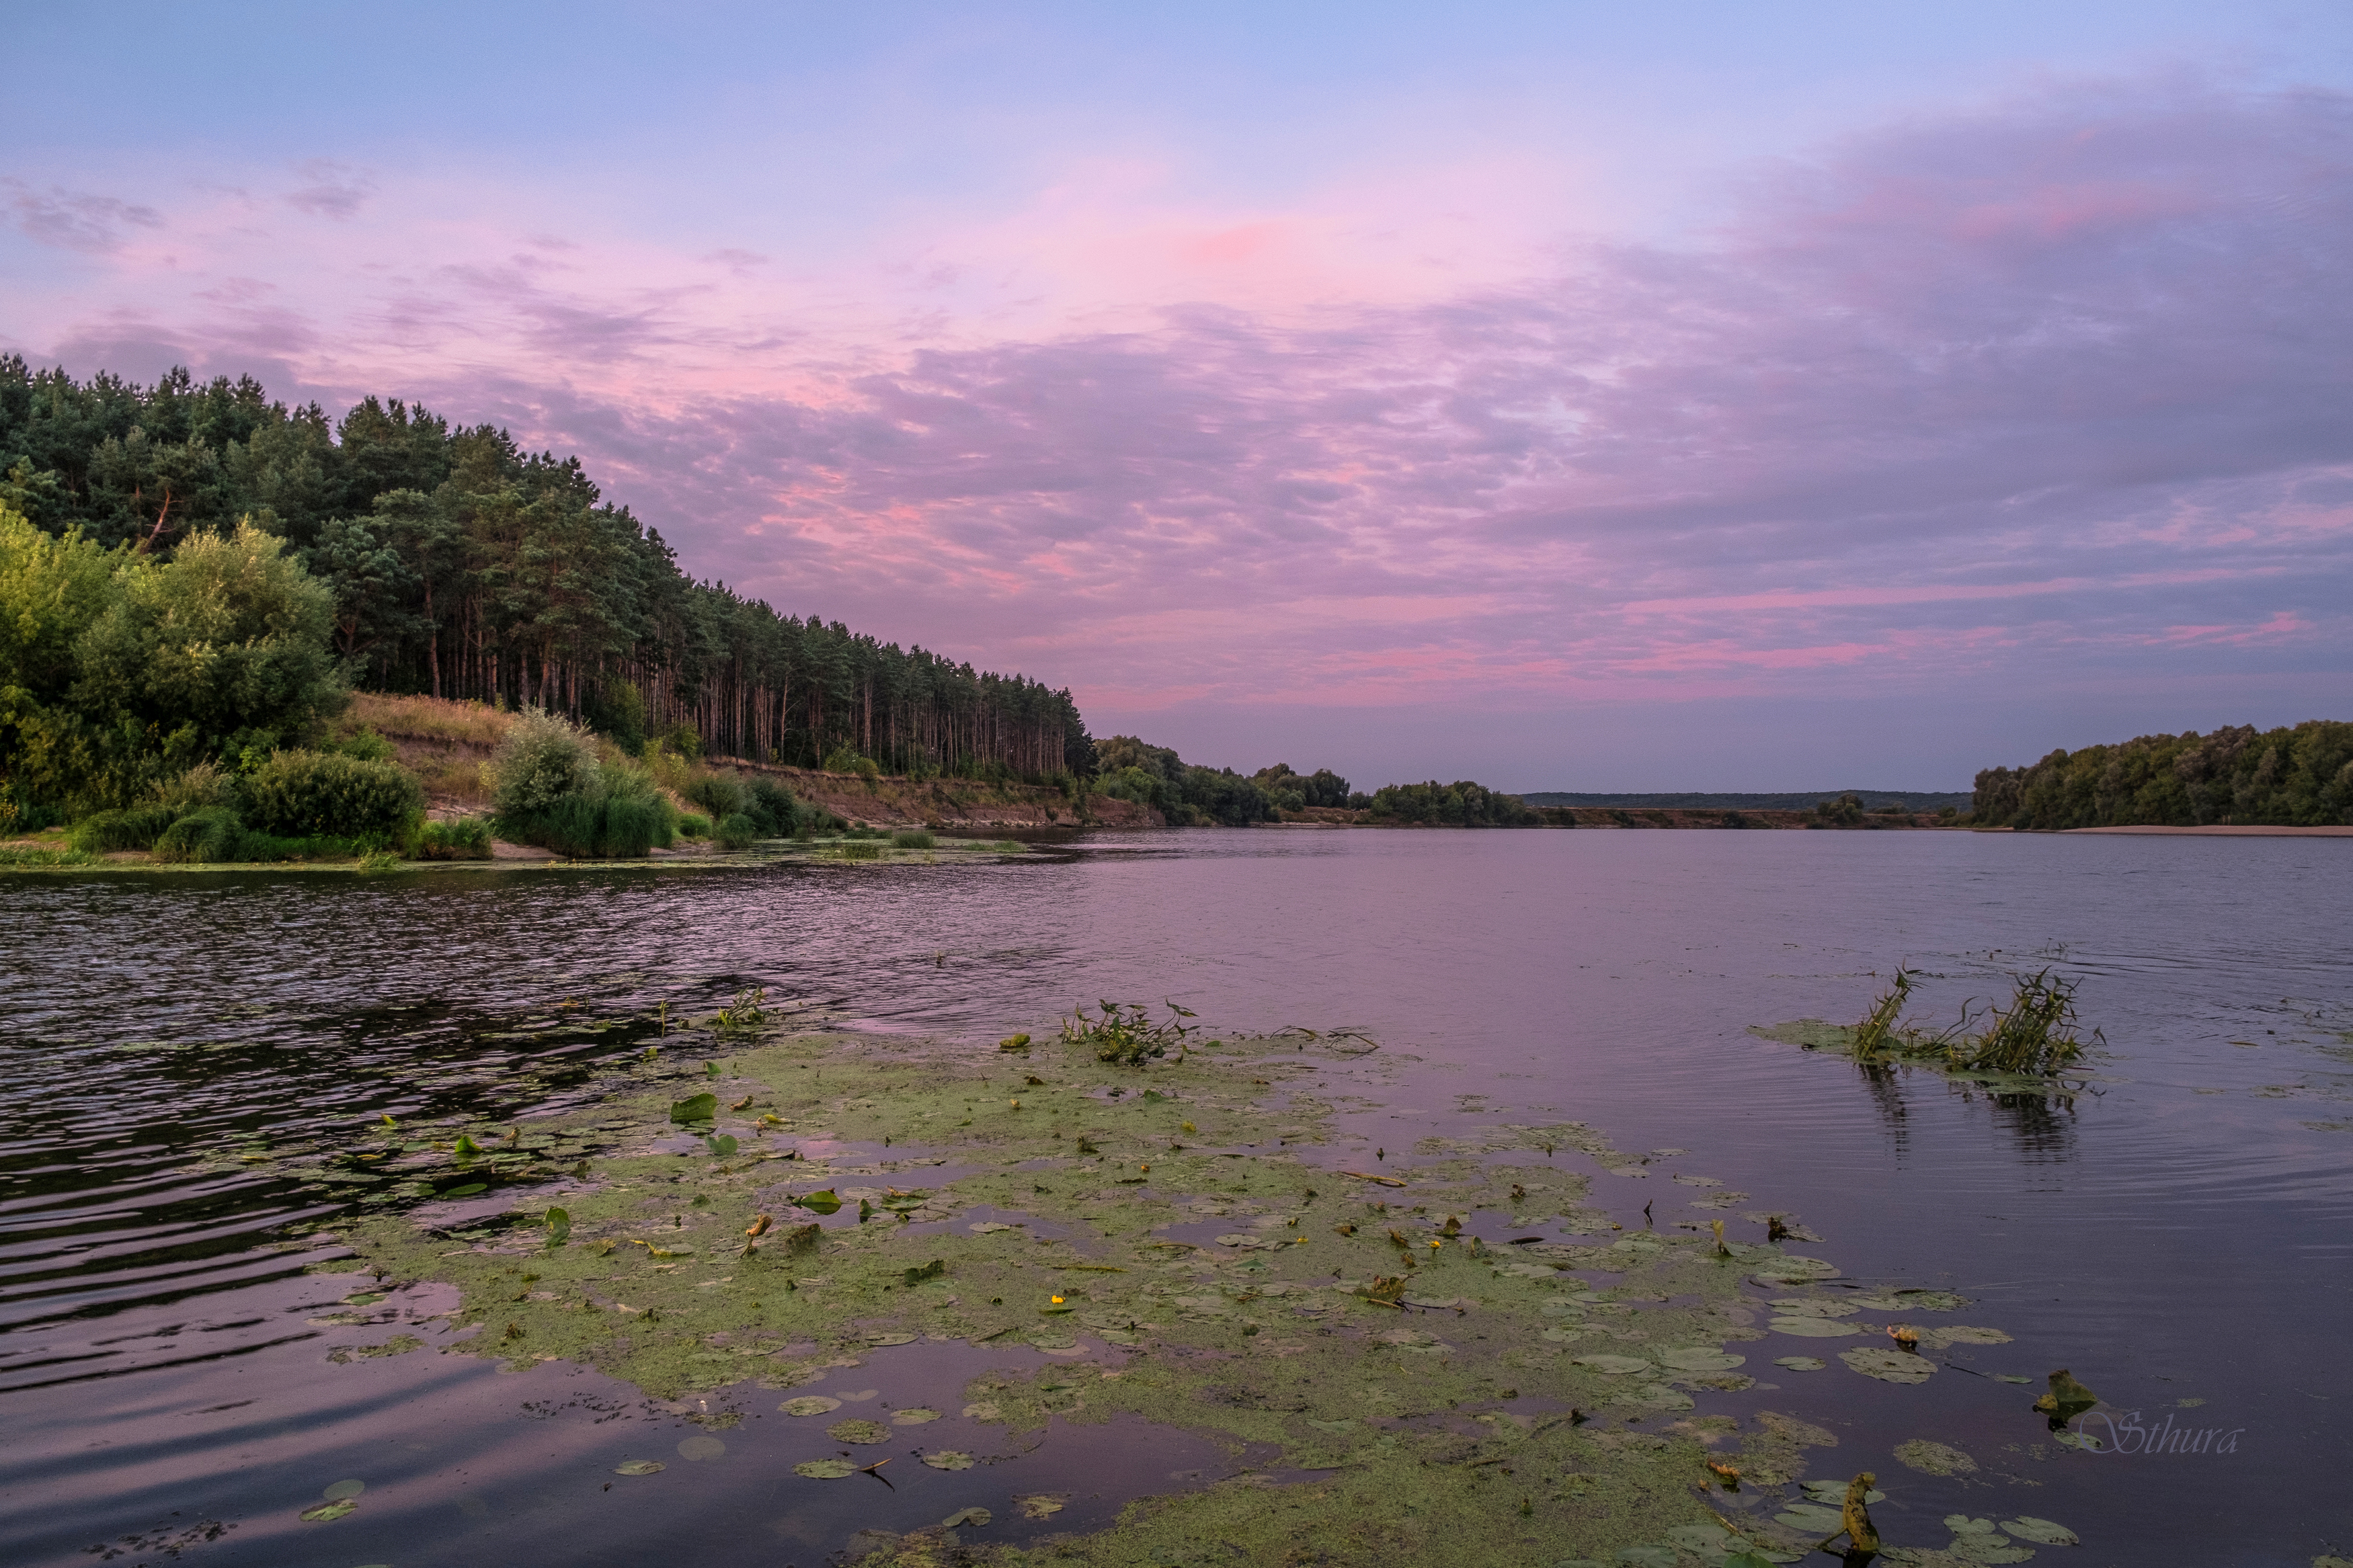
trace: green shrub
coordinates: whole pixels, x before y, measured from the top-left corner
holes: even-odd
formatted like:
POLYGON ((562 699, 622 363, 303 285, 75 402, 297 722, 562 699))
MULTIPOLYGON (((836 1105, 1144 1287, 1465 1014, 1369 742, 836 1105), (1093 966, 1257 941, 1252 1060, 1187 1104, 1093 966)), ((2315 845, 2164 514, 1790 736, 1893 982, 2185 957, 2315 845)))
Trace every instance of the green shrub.
POLYGON ((391 742, 373 728, 364 726, 336 746, 335 750, 343 755, 368 762, 392 762, 397 754, 391 742))
POLYGON ((494 752, 491 765, 495 780, 494 808, 499 818, 527 818, 567 796, 597 793, 602 782, 594 749, 585 733, 560 717, 532 708, 518 718, 494 752))
POLYGON ((236 806, 237 780, 208 759, 151 788, 145 801, 167 812, 167 822, 206 806, 219 805, 236 806))
POLYGON ((722 818, 713 829, 713 838, 722 848, 738 850, 747 847, 761 837, 757 826, 748 815, 739 812, 722 818))
POLYGON ((857 841, 841 843, 835 851, 838 858, 846 860, 873 860, 882 858, 882 846, 872 842, 857 841))
POLYGON ((910 829, 894 832, 890 840, 894 847, 922 849, 931 849, 936 847, 936 837, 927 829, 910 829))
POLYGON ((164 829, 153 842, 153 853, 159 860, 185 863, 231 863, 238 860, 246 831, 235 812, 224 806, 208 806, 182 817, 164 829))
POLYGON ((240 816, 250 826, 268 835, 290 838, 327 837, 390 839, 404 836, 412 819, 422 812, 425 795, 417 778, 394 763, 313 752, 283 751, 239 782, 240 816))
POLYGON ((742 809, 754 820, 764 837, 779 837, 797 833, 805 812, 810 811, 800 804, 787 788, 769 779, 754 777, 746 783, 747 803, 742 809))
POLYGON ((682 793, 689 801, 703 808, 714 821, 745 812, 750 805, 750 793, 737 777, 731 773, 708 773, 691 779, 682 793))
POLYGON ((69 832, 69 841, 73 848, 87 854, 150 848, 180 815, 163 805, 143 805, 124 810, 100 811, 75 825, 69 832))
POLYGON ((491 858, 491 834, 490 822, 478 816, 425 822, 417 838, 417 858, 432 860, 487 859, 491 858))
POLYGON ((689 812, 679 814, 676 831, 679 836, 689 839, 701 839, 710 837, 714 827, 712 820, 702 814, 689 812))

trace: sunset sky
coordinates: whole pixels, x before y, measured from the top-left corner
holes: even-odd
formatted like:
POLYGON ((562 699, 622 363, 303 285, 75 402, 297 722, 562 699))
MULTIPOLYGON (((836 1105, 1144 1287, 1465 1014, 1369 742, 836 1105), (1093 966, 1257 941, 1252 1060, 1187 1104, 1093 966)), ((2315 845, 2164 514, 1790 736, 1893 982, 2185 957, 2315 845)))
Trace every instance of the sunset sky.
POLYGON ((859 629, 1071 687, 1096 735, 1134 731, 1211 764, 1335 766, 1361 786, 1436 774, 1514 789, 1966 788, 1976 768, 2147 731, 2353 714, 2353 10, 2335 3, 1280 5, 50 6, 13 18, 0 182, 0 349, 81 374, 245 374, 336 413, 371 392, 573 452, 701 575, 859 629))

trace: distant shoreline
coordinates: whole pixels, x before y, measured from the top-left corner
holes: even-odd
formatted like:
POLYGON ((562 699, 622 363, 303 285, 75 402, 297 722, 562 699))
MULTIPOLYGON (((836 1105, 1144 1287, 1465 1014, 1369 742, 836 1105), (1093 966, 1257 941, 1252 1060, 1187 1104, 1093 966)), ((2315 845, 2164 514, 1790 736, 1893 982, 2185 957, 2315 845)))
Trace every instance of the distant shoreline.
POLYGON ((2304 837, 2353 837, 2353 826, 2116 826, 2059 830, 2075 834, 2122 835, 2304 837))

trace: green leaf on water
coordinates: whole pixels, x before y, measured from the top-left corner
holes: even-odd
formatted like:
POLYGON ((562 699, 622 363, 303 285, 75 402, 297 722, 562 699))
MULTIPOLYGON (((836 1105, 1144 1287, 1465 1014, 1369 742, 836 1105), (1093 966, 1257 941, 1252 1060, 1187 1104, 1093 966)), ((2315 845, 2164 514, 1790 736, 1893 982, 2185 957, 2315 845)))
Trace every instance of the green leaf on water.
POLYGON ((705 1141, 711 1153, 715 1157, 732 1156, 739 1151, 739 1140, 733 1134, 720 1134, 707 1137, 705 1141))
POLYGON ((2074 1545, 2080 1543, 2080 1537, 2074 1532, 2053 1521, 2031 1516, 2021 1516, 2002 1521, 2000 1528, 2010 1536, 2045 1545, 2074 1545))
POLYGON ((480 1194, 488 1190, 487 1184, 472 1183, 451 1187, 440 1191, 438 1195, 443 1198, 463 1197, 480 1194))
POLYGON ((722 1075, 717 1062, 706 1060, 703 1065, 706 1076, 711 1079, 717 1079, 722 1075))
POLYGON ((842 1401, 823 1395, 806 1395, 788 1400, 778 1406, 780 1412, 796 1416, 803 1417, 827 1414, 840 1407, 842 1401))
POLYGON ((659 1473, 667 1468, 662 1462, 652 1460, 628 1460, 616 1467, 613 1473, 625 1476, 642 1476, 659 1473))
POLYGON ((838 1214, 841 1212, 841 1199, 835 1195, 832 1187, 827 1187, 822 1192, 806 1193, 792 1200, 812 1214, 838 1214))
POLYGON ((976 1462, 974 1456, 968 1453, 951 1450, 934 1450, 922 1455, 922 1462, 928 1467, 945 1471, 956 1471, 972 1468, 976 1462))
POLYGON ((1729 1370, 1745 1364, 1745 1357, 1723 1352, 1713 1347, 1668 1348, 1655 1352, 1656 1358, 1662 1365, 1682 1371, 1703 1372, 1729 1370))
POLYGON ((865 1445, 877 1444, 888 1441, 890 1435, 889 1428, 874 1421, 854 1418, 834 1423, 826 1429, 828 1436, 840 1442, 865 1445))
POLYGON ((1919 1355, 1901 1351, 1867 1348, 1841 1352, 1840 1359, 1852 1370, 1866 1376, 1894 1384, 1909 1384, 1926 1382, 1937 1369, 1936 1363, 1919 1355))
POLYGON ((1651 1363, 1645 1359, 1603 1354, 1574 1358, 1574 1364, 1608 1375, 1628 1375, 1652 1370, 1651 1363))
POLYGON ((297 1517, 306 1522, 325 1522, 343 1519, 356 1510, 356 1500, 346 1497, 316 1505, 304 1510, 297 1517))
POLYGON ((717 1100, 714 1094, 705 1092, 674 1102, 670 1108, 670 1120, 675 1124, 687 1124, 698 1121, 710 1121, 715 1117, 717 1100))
POLYGON ((943 1528, 984 1527, 991 1523, 994 1516, 989 1510, 980 1507, 967 1507, 951 1515, 943 1521, 943 1528))
POLYGON ((470 1159, 480 1155, 484 1151, 467 1134, 461 1132, 457 1140, 454 1150, 455 1156, 459 1159, 470 1159))
POLYGON ((923 1407, 907 1407, 894 1412, 891 1419, 893 1426, 908 1426, 924 1424, 940 1419, 943 1414, 937 1410, 923 1407))
POLYGON ((549 1234, 549 1238, 551 1246, 562 1246, 568 1240, 571 1221, 568 1211, 561 1207, 551 1207, 544 1215, 544 1223, 549 1234))
POLYGON ((1826 1369, 1827 1363, 1816 1357, 1799 1355, 1776 1358, 1774 1362, 1775 1365, 1799 1372, 1814 1372, 1826 1369))
POLYGON ((807 1479, 842 1479, 855 1473, 858 1468, 846 1459, 824 1458, 800 1463, 793 1467, 795 1473, 807 1479))

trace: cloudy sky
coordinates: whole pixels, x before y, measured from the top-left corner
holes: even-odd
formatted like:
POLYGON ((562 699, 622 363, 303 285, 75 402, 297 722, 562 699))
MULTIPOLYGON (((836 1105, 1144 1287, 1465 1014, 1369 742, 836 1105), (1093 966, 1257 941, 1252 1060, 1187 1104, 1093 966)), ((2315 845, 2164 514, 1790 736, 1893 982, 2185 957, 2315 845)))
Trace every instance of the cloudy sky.
POLYGON ((2353 12, 2334 3, 1290 5, 453 5, 385 8, 230 4, 50 7, 11 22, 9 107, 0 139, 0 348, 75 371, 252 373, 289 399, 402 395, 586 458, 607 489, 678 544, 685 565, 778 605, 1072 687, 1096 733, 1135 731, 1216 764, 1335 765, 1362 784, 1438 774, 1521 789, 1965 788, 1977 767, 2148 731, 2353 714, 2353 12))

